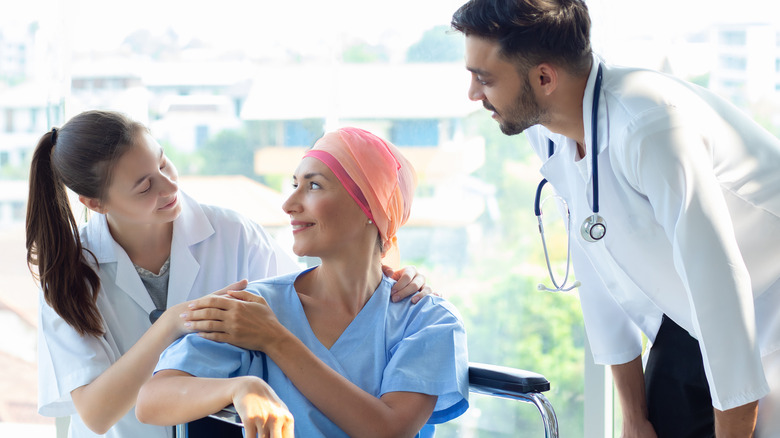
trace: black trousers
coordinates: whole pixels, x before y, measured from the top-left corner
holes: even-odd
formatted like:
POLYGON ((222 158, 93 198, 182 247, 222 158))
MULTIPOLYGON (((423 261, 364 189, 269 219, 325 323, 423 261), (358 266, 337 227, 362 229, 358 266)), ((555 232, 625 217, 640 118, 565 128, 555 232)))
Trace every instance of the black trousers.
POLYGON ((714 415, 711 397, 698 341, 670 319, 664 315, 656 340, 651 349, 645 371, 645 381, 649 418, 659 438, 714 438, 714 415))

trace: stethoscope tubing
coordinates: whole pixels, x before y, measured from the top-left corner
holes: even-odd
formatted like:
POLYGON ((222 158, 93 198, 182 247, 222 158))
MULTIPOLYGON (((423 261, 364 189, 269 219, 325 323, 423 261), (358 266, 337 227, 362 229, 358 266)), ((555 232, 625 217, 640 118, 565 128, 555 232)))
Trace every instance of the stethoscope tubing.
POLYGON ((598 147, 597 138, 598 119, 597 119, 602 79, 602 66, 600 62, 597 70, 597 74, 594 86, 594 95, 592 105, 592 118, 591 122, 592 136, 592 146, 591 150, 593 190, 592 193, 592 210, 594 214, 599 213, 599 196, 598 161, 598 147))
MULTIPOLYGON (((592 243, 599 240, 606 234, 606 225, 603 219, 599 215, 598 156, 598 138, 597 134, 598 122, 598 108, 603 76, 601 63, 599 63, 594 86, 594 95, 592 105, 591 133, 592 137, 591 147, 592 173, 592 215, 587 218, 583 224, 582 230, 584 239, 592 243), (598 236, 593 235, 593 224, 597 224, 600 232, 598 236)), ((568 279, 570 271, 571 257, 570 249, 571 245, 571 218, 568 206, 564 201, 567 217, 567 258, 565 274, 562 284, 558 284, 553 273, 548 253, 542 220, 541 203, 541 192, 548 180, 542 179, 537 188, 534 200, 534 213, 537 218, 548 272, 554 288, 549 288, 542 284, 538 284, 538 289, 554 292, 565 292, 580 286, 580 281, 575 281, 571 286, 567 286, 568 279)), ((554 154, 554 142, 550 139, 548 143, 548 158, 554 154)))

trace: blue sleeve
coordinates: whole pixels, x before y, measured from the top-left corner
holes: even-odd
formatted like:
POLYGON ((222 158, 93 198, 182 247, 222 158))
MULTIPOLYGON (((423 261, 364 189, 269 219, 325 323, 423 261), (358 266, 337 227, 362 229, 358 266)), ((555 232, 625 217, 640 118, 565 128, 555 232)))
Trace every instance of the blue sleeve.
POLYGON ((217 342, 205 339, 195 334, 189 334, 172 343, 163 353, 155 369, 155 373, 165 369, 173 369, 183 371, 197 377, 224 378, 249 374, 252 363, 252 352, 243 349, 229 344, 217 342))
POLYGON ((381 394, 400 391, 423 393, 438 396, 434 411, 428 423, 433 424, 443 423, 459 416, 468 409, 468 363, 466 335, 462 320, 454 306, 441 299, 429 296, 415 305, 414 314, 409 320, 402 340, 391 348, 389 360, 383 375, 381 394))

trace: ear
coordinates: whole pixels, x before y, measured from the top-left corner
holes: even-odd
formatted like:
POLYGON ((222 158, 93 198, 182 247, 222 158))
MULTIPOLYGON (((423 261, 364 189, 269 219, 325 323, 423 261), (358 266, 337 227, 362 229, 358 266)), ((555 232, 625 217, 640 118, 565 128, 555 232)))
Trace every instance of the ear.
POLYGON ((91 198, 79 195, 78 200, 89 209, 95 212, 100 213, 106 213, 107 209, 106 209, 101 201, 95 198, 91 198))
POLYGON ((542 63, 530 69, 529 74, 529 79, 531 82, 532 86, 545 96, 549 96, 556 90, 559 83, 558 69, 550 63, 542 63))

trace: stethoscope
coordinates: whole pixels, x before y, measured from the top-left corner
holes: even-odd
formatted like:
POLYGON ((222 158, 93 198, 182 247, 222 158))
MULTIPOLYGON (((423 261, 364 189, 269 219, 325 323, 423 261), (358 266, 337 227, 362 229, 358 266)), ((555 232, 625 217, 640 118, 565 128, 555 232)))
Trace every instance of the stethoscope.
MULTIPOLYGON (((602 63, 598 67, 594 88, 594 94, 592 108, 592 137, 591 152, 593 185, 592 186, 592 210, 593 214, 586 218, 580 228, 581 235, 587 242, 596 242, 602 239, 606 233, 606 222, 599 214, 598 166, 597 153, 598 146, 597 135, 597 121, 598 105, 602 79, 602 63)), ((570 230, 571 216, 566 202, 561 199, 566 209, 567 219, 567 257, 565 275, 562 283, 558 285, 552 270, 545 238, 542 218, 541 205, 545 201, 540 201, 542 188, 548 181, 543 178, 537 187, 534 204, 534 212, 536 216, 543 246, 544 253, 549 275, 554 287, 550 288, 540 283, 537 289, 554 292, 566 292, 580 286, 580 282, 576 281, 569 286, 567 284, 570 270, 571 258, 570 248, 571 244, 571 234, 570 230)), ((548 158, 554 154, 554 144, 553 140, 548 140, 548 158)))

